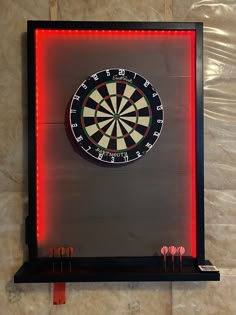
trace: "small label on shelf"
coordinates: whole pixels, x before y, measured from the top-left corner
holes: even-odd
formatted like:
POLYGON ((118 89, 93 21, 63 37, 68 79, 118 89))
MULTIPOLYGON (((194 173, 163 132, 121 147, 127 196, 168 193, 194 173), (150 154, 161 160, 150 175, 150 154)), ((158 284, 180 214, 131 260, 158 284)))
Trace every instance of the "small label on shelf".
POLYGON ((198 265, 199 269, 204 272, 215 272, 219 271, 216 266, 212 265, 198 265))

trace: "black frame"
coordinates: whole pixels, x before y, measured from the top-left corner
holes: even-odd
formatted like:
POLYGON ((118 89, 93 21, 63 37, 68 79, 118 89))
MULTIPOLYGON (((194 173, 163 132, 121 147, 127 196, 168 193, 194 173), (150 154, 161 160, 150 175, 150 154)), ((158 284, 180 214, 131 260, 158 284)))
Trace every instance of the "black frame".
MULTIPOLYGON (((40 21, 28 21, 28 161, 29 213, 26 219, 26 241, 29 251, 29 262, 24 263, 15 276, 15 282, 55 282, 100 281, 158 281, 220 280, 219 272, 200 272, 197 265, 211 264, 209 261, 205 261, 204 234, 204 170, 203 115, 203 23, 186 22, 182 23, 176 22, 96 22, 40 21), (184 257, 182 272, 164 272, 164 269, 161 257, 141 257, 109 258, 74 258, 71 260, 74 268, 72 273, 65 272, 59 273, 49 273, 52 259, 42 258, 37 257, 36 209, 36 170, 35 166, 36 162, 35 105, 36 94, 35 85, 36 81, 35 72, 35 31, 38 29, 49 29, 53 30, 57 29, 84 30, 194 30, 196 34, 196 129, 196 225, 197 259, 190 257, 184 257)), ((53 263, 57 266, 61 262, 60 258, 55 258, 53 263)), ((68 264, 68 258, 64 258, 63 263, 68 264)), ((168 257, 167 264, 171 265, 170 257, 168 257)))

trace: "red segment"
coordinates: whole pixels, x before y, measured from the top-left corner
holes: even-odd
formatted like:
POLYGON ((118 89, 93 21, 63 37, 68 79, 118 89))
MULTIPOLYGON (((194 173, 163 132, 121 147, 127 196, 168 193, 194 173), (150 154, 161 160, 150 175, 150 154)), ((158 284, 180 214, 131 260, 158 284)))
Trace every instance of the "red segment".
POLYGON ((87 95, 82 105, 83 106, 85 106, 87 102, 89 97, 87 95))
POLYGON ((100 104, 98 103, 95 109, 97 112, 98 108, 99 110, 100 104))
POLYGON ((112 149, 107 149, 107 151, 113 153, 117 153, 119 151, 112 149))
POLYGON ((141 89, 140 90, 137 86, 136 90, 143 96, 144 96, 144 94, 141 89))
POLYGON ((137 145, 137 143, 136 143, 133 145, 128 147, 127 150, 130 150, 136 147, 137 145))
POLYGON ((85 128, 84 117, 81 117, 81 124, 83 128, 85 128))
POLYGON ((96 146, 97 146, 97 142, 94 141, 92 137, 89 138, 92 143, 96 146))
POLYGON ((148 127, 145 132, 144 135, 145 138, 149 132, 150 128, 148 127))
POLYGON ((96 85, 96 89, 98 89, 106 84, 107 83, 102 83, 97 86, 96 85))
POLYGON ((101 129, 99 129, 99 132, 104 135, 106 133, 101 129))
POLYGON ((115 81, 118 83, 125 84, 126 86, 127 82, 119 80, 115 81))
POLYGON ((149 115, 151 118, 152 114, 151 106, 148 106, 149 115))

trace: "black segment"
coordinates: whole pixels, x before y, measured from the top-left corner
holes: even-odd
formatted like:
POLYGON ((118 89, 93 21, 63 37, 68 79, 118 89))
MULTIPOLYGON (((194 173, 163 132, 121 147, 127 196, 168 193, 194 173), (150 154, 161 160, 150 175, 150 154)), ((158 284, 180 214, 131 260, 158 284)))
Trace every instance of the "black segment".
POLYGON ((104 85, 100 86, 97 88, 102 97, 104 98, 111 109, 113 112, 113 108, 112 103, 110 98, 106 98, 109 96, 110 96, 107 89, 106 84, 102 84, 104 85))
POLYGON ((145 108, 143 108, 139 110, 138 109, 139 116, 146 116, 144 117, 151 115, 149 114, 149 110, 146 106, 145 108))
POLYGON ((121 122, 123 122, 130 126, 132 128, 134 128, 135 124, 135 122, 127 121, 129 120, 123 120, 121 117, 121 122))
MULTIPOLYGON (((133 106, 130 102, 127 100, 126 104, 125 104, 120 113, 122 115, 123 112, 131 106, 133 106)), ((135 112, 135 108, 133 107, 133 108, 135 112)))
POLYGON ((138 124, 137 123, 136 130, 136 131, 143 135, 144 135, 148 127, 138 124))
POLYGON ((109 128, 113 122, 114 121, 112 121, 108 123, 103 127, 101 128, 104 133, 106 133, 106 132, 109 128))
POLYGON ((143 97, 138 90, 135 90, 131 97, 130 97, 133 102, 137 102, 139 99, 143 97))
POLYGON ((117 83, 117 93, 119 96, 117 98, 117 111, 119 112, 120 105, 122 97, 123 94, 126 86, 126 83, 119 83, 121 82, 117 83))
POLYGON ((95 110, 97 105, 98 105, 97 102, 96 102, 92 99, 91 98, 87 98, 86 103, 83 105, 85 106, 95 110))
POLYGON ((84 122, 85 126, 89 126, 94 124, 94 118, 92 117, 84 117, 84 122))
MULTIPOLYGON (((97 119, 98 123, 108 120, 112 118, 112 116, 110 117, 97 117, 97 119)), ((94 118, 92 118, 93 120, 94 122, 94 118)))
POLYGON ((135 145, 135 142, 130 135, 125 138, 125 142, 127 146, 127 147, 131 147, 131 146, 135 145))
POLYGON ((117 143, 116 139, 112 139, 112 137, 109 142, 108 149, 113 150, 117 150, 117 143))
POLYGON ((116 121, 113 128, 111 136, 116 137, 117 135, 117 131, 116 124, 117 126, 117 121, 116 121))
POLYGON ((122 83, 118 82, 117 85, 117 94, 119 95, 123 95, 126 85, 126 83, 124 82, 122 83))
POLYGON ((98 109, 98 111, 103 113, 111 115, 112 118, 112 113, 110 112, 101 105, 100 105, 98 109))
POLYGON ((103 135, 100 131, 97 131, 96 133, 92 135, 92 139, 97 143, 99 142, 103 135))
POLYGON ((122 123, 120 123, 120 126, 122 134, 124 135, 128 133, 126 129, 124 128, 122 123))

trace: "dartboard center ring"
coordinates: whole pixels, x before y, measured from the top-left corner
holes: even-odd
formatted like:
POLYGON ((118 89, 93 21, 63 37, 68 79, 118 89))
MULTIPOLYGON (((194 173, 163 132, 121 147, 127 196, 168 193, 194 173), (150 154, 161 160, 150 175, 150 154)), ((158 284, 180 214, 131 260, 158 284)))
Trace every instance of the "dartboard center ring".
POLYGON ((119 113, 115 113, 113 116, 114 120, 117 121, 120 119, 120 114, 119 113))

